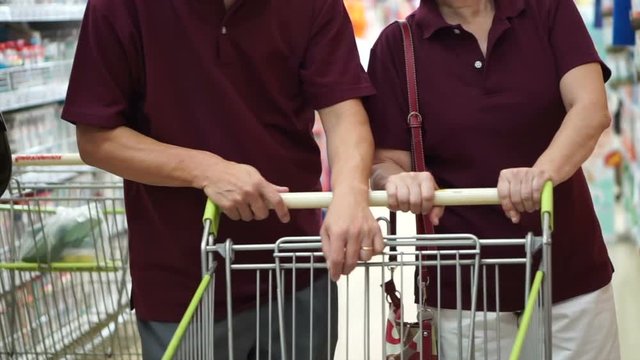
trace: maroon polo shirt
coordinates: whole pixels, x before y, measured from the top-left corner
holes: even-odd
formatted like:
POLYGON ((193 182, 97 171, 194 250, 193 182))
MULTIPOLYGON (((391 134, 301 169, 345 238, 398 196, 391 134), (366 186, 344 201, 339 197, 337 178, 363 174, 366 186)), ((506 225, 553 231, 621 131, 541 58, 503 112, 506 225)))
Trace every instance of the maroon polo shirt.
MULTIPOLYGON (((458 25, 446 23, 434 0, 423 0, 419 8, 409 18, 415 44, 419 100, 423 118, 424 150, 427 165, 442 188, 495 187, 502 169, 532 166, 550 143, 566 114, 559 88, 560 79, 570 70, 581 65, 600 61, 584 24, 572 0, 496 0, 496 13, 489 33, 487 55, 485 59, 474 36, 458 25)), ((611 281, 612 269, 583 173, 579 169, 573 176, 555 188, 555 230, 553 234, 553 295, 556 302, 598 289, 611 281)), ((400 27, 393 23, 383 31, 370 54, 369 75, 378 92, 366 100, 377 148, 410 150, 410 133, 406 125, 408 110, 407 89, 400 27)), ((540 235, 540 215, 525 214, 520 224, 511 224, 500 207, 448 207, 436 232, 441 233, 472 233, 481 238, 502 238, 523 237, 530 231, 540 235)), ((524 304, 524 266, 500 268, 500 310, 519 310, 524 304)), ((455 270, 447 267, 442 275, 442 300, 446 307, 455 307, 455 270)), ((485 248, 482 256, 509 258, 524 255, 521 248, 485 248)), ((489 268, 487 287, 489 300, 486 308, 495 309, 493 273, 489 268)), ((432 276, 430 300, 435 302, 437 281, 432 276)), ((463 289, 470 289, 468 271, 464 283, 463 289)), ((464 291, 464 304, 468 307, 468 291, 464 291)), ((611 72, 603 65, 606 78, 611 72)))
MULTIPOLYGON (((360 63, 350 21, 341 0, 283 0, 261 1, 237 0, 227 12, 221 0, 91 0, 83 22, 67 98, 62 117, 70 122, 104 128, 127 126, 162 142, 212 152, 226 159, 255 166, 268 181, 298 191, 320 190, 320 154, 312 134, 314 111, 350 99, 369 95, 374 92, 360 63)), ((179 321, 201 277, 199 249, 202 228, 201 219, 206 197, 198 189, 160 187, 125 181, 125 195, 129 232, 134 304, 138 315, 143 320, 179 321)), ((272 243, 282 236, 319 235, 320 220, 319 211, 293 211, 290 224, 281 224, 275 216, 260 222, 235 222, 222 217, 219 239, 232 238, 235 243, 272 243)), ((234 275, 233 285, 235 310, 255 300, 255 274, 245 272, 234 275)), ((271 254, 260 257, 238 256, 236 261, 274 261, 271 254)), ((215 308, 224 310, 224 295, 218 291, 215 308)), ((218 276, 216 287, 224 287, 224 276, 218 276)), ((221 263, 218 273, 223 274, 221 263)))

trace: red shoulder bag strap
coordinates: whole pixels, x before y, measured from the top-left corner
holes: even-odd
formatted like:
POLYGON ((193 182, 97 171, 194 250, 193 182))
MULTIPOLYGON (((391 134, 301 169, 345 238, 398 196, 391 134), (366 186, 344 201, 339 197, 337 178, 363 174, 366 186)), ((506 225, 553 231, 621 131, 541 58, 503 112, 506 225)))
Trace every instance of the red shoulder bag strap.
MULTIPOLYGON (((411 149, 413 166, 413 171, 418 172, 427 172, 424 153, 424 146, 422 134, 422 117, 419 110, 418 92, 415 57, 412 33, 409 24, 404 20, 400 20, 399 24, 402 30, 403 43, 406 73, 409 109, 409 113, 407 117, 407 123, 411 132, 411 149)), ((419 359, 430 360, 437 360, 438 356, 432 331, 431 319, 422 320, 422 352, 419 359)), ((434 227, 427 215, 416 215, 416 229, 418 234, 434 234, 434 227)), ((417 284, 423 290, 422 299, 418 300, 424 305, 426 305, 427 292, 427 286, 429 282, 429 272, 426 266, 421 270, 421 284, 417 284)), ((429 247, 428 250, 434 250, 434 247, 429 247)))
MULTIPOLYGON (((401 28, 402 34, 408 95, 409 111, 407 118, 407 125, 410 129, 411 133, 411 142, 412 164, 413 171, 420 172, 426 171, 422 133, 422 117, 419 111, 418 92, 414 49, 411 29, 408 23, 404 19, 397 21, 401 28)), ((434 233, 434 228, 427 215, 416 215, 416 229, 418 234, 430 234, 434 233)), ((395 235, 396 233, 396 216, 395 212, 391 212, 390 217, 390 226, 389 233, 395 235)), ((424 282, 428 281, 428 273, 425 266, 422 274, 424 282)), ((396 255, 390 255, 388 261, 393 262, 397 260, 396 255)), ((391 252, 395 252, 395 248, 391 248, 391 252)))
MULTIPOLYGON (((411 156, 413 164, 413 171, 419 172, 427 171, 424 156, 424 144, 422 140, 422 118, 418 104, 418 82, 416 76, 416 66, 411 29, 406 21, 397 21, 401 29, 407 80, 407 88, 409 103, 409 115, 407 115, 407 124, 411 131, 411 156)), ((432 319, 422 319, 420 324, 422 333, 422 350, 419 356, 420 360, 437 360, 438 356, 432 330, 432 319)), ((416 229, 419 234, 433 234, 433 226, 427 215, 416 215, 416 229)), ((393 276, 385 285, 385 292, 395 308, 400 309, 401 301, 396 294, 393 276)), ((426 266, 422 268, 421 282, 418 286, 422 287, 422 298, 418 300, 423 304, 427 296, 427 285, 429 281, 429 273, 426 266)), ((395 235, 395 213, 391 212, 391 229, 395 235)), ((396 256, 390 256, 389 261, 397 261, 396 256)))
MULTIPOLYGON (((413 171, 420 172, 426 172, 423 141, 422 134, 422 117, 419 111, 418 93, 415 58, 413 42, 411 30, 409 24, 403 19, 398 22, 401 27, 402 31, 407 84, 409 109, 409 113, 407 117, 407 124, 411 131, 412 144, 411 148, 412 152, 413 171)), ((434 233, 434 229, 427 215, 416 215, 417 230, 419 234, 430 234, 434 233)))
MULTIPOLYGON (((420 172, 426 171, 422 133, 422 118, 419 111, 417 84, 414 50, 411 31, 410 27, 406 21, 402 20, 398 22, 402 30, 406 74, 408 89, 409 111, 407 118, 407 123, 411 131, 412 142, 411 147, 413 166, 412 164, 413 171, 420 172)), ((418 358, 422 360, 438 360, 437 350, 434 346, 435 341, 432 330, 432 319, 424 319, 421 321, 422 341, 422 351, 418 358)), ((418 234, 432 234, 434 231, 433 226, 427 215, 416 215, 416 227, 418 234)), ((397 296, 393 277, 385 283, 385 291, 393 305, 398 310, 401 305, 401 301, 397 296)), ((429 280, 429 274, 426 266, 422 268, 422 284, 418 284, 423 290, 423 298, 419 300, 424 304, 426 299, 427 291, 426 285, 429 280)), ((391 211, 390 222, 390 232, 395 235, 396 225, 396 220, 395 213, 391 211)), ((389 261, 397 261, 397 256, 390 256, 389 261)), ((390 251, 395 252, 394 247, 390 251)))

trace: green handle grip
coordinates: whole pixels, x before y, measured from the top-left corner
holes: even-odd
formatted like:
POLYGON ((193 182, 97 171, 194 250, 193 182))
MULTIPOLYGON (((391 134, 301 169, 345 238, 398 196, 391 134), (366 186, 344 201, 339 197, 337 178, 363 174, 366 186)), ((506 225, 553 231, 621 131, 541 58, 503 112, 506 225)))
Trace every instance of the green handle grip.
POLYGON ((204 213, 203 220, 203 224, 207 220, 211 220, 211 226, 209 230, 209 233, 217 237, 219 227, 220 217, 221 213, 219 207, 210 200, 207 200, 204 213))
POLYGON ((205 275, 195 293, 172 338, 161 360, 172 360, 180 348, 189 327, 194 322, 193 318, 196 314, 204 296, 208 296, 207 291, 210 285, 213 286, 212 282, 213 280, 211 275, 205 275))
POLYGON ((520 326, 519 326, 514 344, 509 359, 512 360, 519 360, 521 355, 532 318, 534 316, 534 312, 539 293, 541 289, 544 276, 544 272, 538 271, 535 276, 534 280, 531 287, 531 291, 528 299, 524 313, 521 318, 520 326))
POLYGON ((545 213, 549 215, 551 229, 553 230, 554 226, 553 215, 554 208, 553 191, 553 184, 551 181, 547 181, 544 185, 541 197, 541 215, 542 217, 545 213))

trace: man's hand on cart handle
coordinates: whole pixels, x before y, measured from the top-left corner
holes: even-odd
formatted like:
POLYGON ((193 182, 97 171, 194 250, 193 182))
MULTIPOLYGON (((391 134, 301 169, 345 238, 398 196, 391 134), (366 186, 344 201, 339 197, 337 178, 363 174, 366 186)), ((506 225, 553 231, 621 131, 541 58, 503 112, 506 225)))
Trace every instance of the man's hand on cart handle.
POLYGON ((337 281, 341 275, 347 275, 353 271, 359 261, 369 261, 373 256, 382 252, 384 248, 383 236, 379 225, 371 213, 365 191, 357 194, 344 191, 335 195, 330 204, 320 232, 323 252, 327 263, 331 279, 337 281))
POLYGON ((215 171, 211 172, 209 176, 204 176, 202 188, 206 194, 230 219, 248 221, 266 219, 269 215, 269 209, 273 209, 284 224, 290 221, 290 214, 280 194, 289 191, 286 187, 278 186, 268 182, 253 166, 222 160, 222 163, 217 166, 215 171))

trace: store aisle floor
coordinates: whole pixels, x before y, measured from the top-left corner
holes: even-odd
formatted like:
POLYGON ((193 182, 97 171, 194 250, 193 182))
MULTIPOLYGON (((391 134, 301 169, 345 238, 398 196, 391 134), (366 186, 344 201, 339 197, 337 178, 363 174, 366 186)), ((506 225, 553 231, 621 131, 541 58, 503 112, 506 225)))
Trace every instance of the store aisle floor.
POLYGON ((616 270, 613 279, 613 286, 618 318, 621 352, 622 360, 640 360, 640 253, 635 243, 628 239, 622 239, 619 241, 608 245, 610 256, 616 270))

